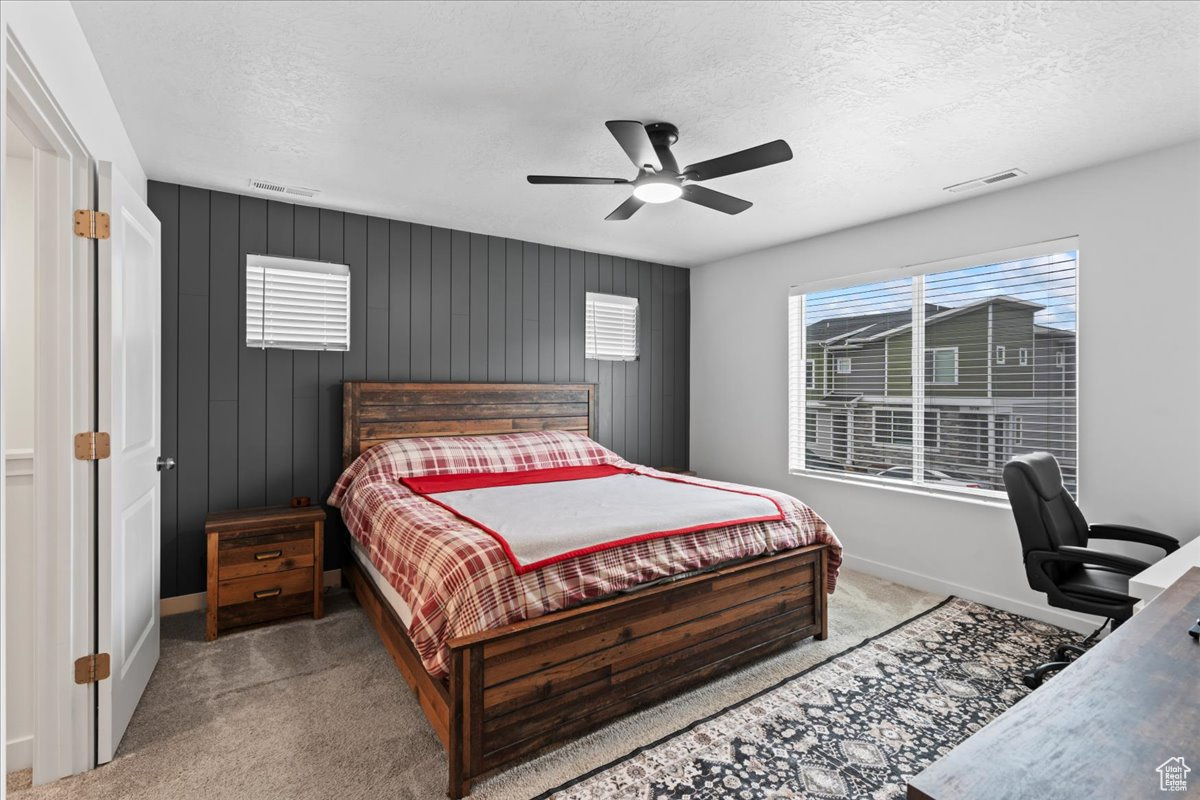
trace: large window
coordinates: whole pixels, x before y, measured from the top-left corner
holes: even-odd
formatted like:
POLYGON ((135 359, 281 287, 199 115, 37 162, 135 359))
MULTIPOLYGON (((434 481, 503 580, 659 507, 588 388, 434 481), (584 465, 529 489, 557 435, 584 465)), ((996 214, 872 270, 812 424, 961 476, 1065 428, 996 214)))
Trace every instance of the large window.
POLYGON ((1077 256, 1073 239, 976 259, 964 259, 883 275, 883 279, 846 286, 795 287, 789 302, 790 396, 790 466, 793 471, 826 472, 860 480, 901 482, 935 490, 1000 494, 1003 465, 1016 454, 1048 450, 1059 460, 1068 488, 1076 492, 1076 278, 1077 256), (808 377, 823 364, 835 365, 815 382, 808 377), (839 369, 853 360, 853 371, 839 369))

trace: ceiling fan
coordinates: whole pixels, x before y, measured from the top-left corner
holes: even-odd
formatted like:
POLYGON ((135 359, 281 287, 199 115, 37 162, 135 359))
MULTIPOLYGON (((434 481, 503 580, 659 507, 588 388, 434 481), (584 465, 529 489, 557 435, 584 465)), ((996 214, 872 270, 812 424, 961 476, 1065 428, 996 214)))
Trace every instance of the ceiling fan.
POLYGON ((791 160, 792 152, 787 143, 781 139, 720 157, 679 168, 670 147, 677 142, 679 134, 675 125, 663 122, 646 124, 636 121, 608 121, 605 125, 640 172, 634 179, 528 175, 530 184, 633 185, 633 194, 605 218, 611 221, 628 219, 646 203, 661 204, 681 199, 732 215, 740 213, 751 207, 753 203, 695 184, 701 181, 747 171, 791 160))

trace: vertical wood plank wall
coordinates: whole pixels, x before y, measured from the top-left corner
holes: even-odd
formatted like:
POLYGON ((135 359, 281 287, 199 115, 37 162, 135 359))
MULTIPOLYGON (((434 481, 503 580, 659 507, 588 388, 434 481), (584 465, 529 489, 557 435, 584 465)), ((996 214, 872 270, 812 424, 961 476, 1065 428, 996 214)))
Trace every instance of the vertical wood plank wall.
MULTIPOLYGON (((149 204, 162 223, 163 415, 164 454, 176 456, 178 469, 163 474, 162 593, 166 597, 205 590, 204 517, 210 511, 283 503, 296 494, 324 501, 341 471, 341 381, 355 379, 432 381, 593 382, 599 384, 599 440, 634 462, 660 466, 688 466, 689 273, 686 269, 508 239, 150 181, 149 204), (351 270, 351 348, 346 354, 245 348, 245 256, 249 253, 310 258, 347 263, 351 270), (591 290, 639 297, 641 359, 635 362, 600 362, 584 359, 584 293, 591 290)), ((343 529, 335 510, 327 527, 326 567, 337 567, 342 555, 334 537, 343 529)))

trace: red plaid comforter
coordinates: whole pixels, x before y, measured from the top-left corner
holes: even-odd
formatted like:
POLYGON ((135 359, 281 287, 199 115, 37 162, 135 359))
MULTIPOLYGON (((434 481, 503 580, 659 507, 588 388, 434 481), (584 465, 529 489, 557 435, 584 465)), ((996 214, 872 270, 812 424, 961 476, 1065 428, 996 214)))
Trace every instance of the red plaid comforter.
MULTIPOLYGON (((763 489, 755 490, 778 500, 786 515, 782 521, 745 524, 639 542, 567 560, 518 575, 495 538, 405 487, 398 478, 466 472, 497 472, 606 464, 633 467, 642 474, 662 474, 648 467, 633 465, 581 434, 559 431, 469 437, 415 438, 379 445, 358 458, 341 476, 327 502, 339 508, 351 533, 365 549, 378 570, 407 603, 413 615, 408 633, 427 670, 438 678, 447 674, 449 640, 533 618, 665 577, 747 557, 795 548, 819 542, 830 544, 828 590, 832 593, 841 561, 841 544, 822 519, 805 504, 787 495, 763 489)), ((734 485, 685 476, 686 481, 703 485, 734 485)))

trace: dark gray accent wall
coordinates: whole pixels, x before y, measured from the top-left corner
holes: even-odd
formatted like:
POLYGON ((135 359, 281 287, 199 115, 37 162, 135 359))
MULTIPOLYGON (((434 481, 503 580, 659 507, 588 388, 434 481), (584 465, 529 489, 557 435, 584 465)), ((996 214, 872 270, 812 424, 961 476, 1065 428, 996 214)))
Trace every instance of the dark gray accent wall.
MULTIPOLYGON (((163 474, 162 595, 172 596, 205 590, 204 519, 209 511, 285 503, 296 494, 324 501, 341 471, 341 381, 359 379, 429 381, 592 382, 599 384, 599 441, 632 461, 658 466, 688 465, 689 274, 686 269, 508 239, 150 181, 148 203, 163 225, 163 454, 176 456, 178 469, 163 474), (351 349, 345 354, 246 348, 243 273, 248 252, 345 262, 351 267, 351 349), (584 359, 584 293, 589 290, 639 296, 641 358, 635 362, 600 362, 584 359)), ((326 567, 340 565, 340 516, 330 508, 326 567)))

